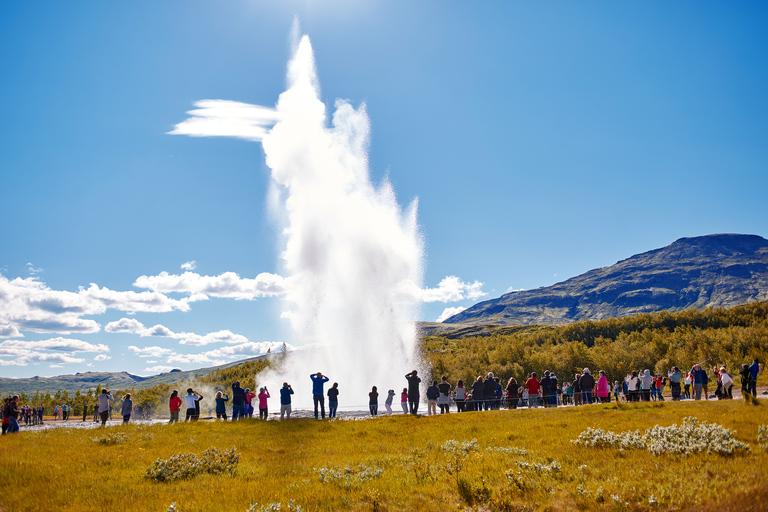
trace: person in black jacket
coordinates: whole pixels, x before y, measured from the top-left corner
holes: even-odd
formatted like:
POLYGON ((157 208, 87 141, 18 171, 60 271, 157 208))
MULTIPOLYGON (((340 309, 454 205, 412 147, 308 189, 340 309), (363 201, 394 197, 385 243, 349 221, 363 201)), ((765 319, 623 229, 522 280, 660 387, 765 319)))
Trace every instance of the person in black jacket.
POLYGON ((18 418, 19 412, 18 405, 19 395, 14 395, 10 400, 7 405, 5 409, 5 414, 7 414, 9 419, 9 425, 7 431, 8 434, 15 433, 19 432, 18 418))
POLYGON ((428 410, 428 415, 436 414, 436 408, 437 400, 439 396, 439 389, 437 386, 437 381, 435 380, 432 385, 427 388, 428 410))
POLYGON ((417 375, 417 370, 414 370, 405 376, 408 382, 408 401, 411 414, 417 415, 420 396, 419 383, 420 385, 421 379, 417 375))
POLYGON ((544 407, 551 407, 551 392, 552 394, 551 385, 551 379, 549 370, 545 370, 542 378, 540 382, 542 394, 542 399, 544 407))
POLYGON ((240 381, 235 381, 232 385, 232 421, 235 421, 241 418, 245 417, 245 410, 244 406, 246 399, 246 394, 244 389, 240 387, 240 381))
POLYGON ((584 368, 582 375, 579 380, 579 382, 583 397, 583 402, 586 404, 593 404, 593 393, 595 381, 588 368, 584 368))
POLYGON ((483 384, 484 404, 484 408, 486 411, 492 409, 495 398, 496 385, 493 373, 489 371, 483 384))
POLYGON ((510 409, 516 409, 518 402, 518 396, 519 386, 514 377, 511 377, 508 382, 506 387, 508 407, 510 409))

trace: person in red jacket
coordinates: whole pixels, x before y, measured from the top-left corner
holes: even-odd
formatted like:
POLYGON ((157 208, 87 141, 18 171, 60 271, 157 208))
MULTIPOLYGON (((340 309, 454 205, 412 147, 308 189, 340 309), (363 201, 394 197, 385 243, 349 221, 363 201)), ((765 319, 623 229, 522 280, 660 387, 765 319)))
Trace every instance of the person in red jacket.
POLYGON ((532 372, 530 378, 526 381, 525 385, 528 390, 529 396, 529 407, 538 407, 539 401, 538 397, 540 388, 540 382, 538 381, 536 372, 532 372))
POLYGON ((178 395, 178 391, 174 390, 171 395, 169 402, 170 418, 170 422, 168 423, 178 422, 180 409, 182 403, 182 399, 178 395))

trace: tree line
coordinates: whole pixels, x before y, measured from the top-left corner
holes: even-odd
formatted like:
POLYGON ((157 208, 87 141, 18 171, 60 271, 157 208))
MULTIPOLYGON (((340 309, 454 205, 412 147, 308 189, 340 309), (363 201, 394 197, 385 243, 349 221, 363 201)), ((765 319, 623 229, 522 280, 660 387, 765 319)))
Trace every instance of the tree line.
POLYGON ((461 379, 466 383, 490 371, 505 381, 513 377, 519 382, 524 381, 533 372, 554 371, 561 382, 570 380, 586 366, 594 373, 602 369, 611 381, 623 379, 629 371, 647 369, 665 376, 671 366, 677 366, 684 372, 694 364, 704 362, 703 367, 710 371, 712 366, 724 364, 732 375, 737 375, 741 363, 750 363, 755 357, 765 360, 768 355, 768 301, 735 307, 685 311, 676 313, 665 311, 597 321, 581 321, 562 326, 540 326, 501 328, 494 335, 483 337, 477 336, 454 339, 433 335, 424 337, 421 344, 422 356, 430 368, 432 379, 438 379, 443 375, 450 375, 453 381, 461 379))

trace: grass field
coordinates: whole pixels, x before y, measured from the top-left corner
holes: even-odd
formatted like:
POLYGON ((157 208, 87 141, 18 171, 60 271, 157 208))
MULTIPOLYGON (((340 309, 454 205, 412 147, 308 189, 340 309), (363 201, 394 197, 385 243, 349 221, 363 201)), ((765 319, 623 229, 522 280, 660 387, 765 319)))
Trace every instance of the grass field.
POLYGON ((290 500, 294 510, 569 510, 768 510, 768 455, 758 442, 758 427, 768 423, 768 405, 749 406, 737 401, 603 405, 550 409, 452 414, 429 417, 394 416, 358 421, 296 419, 287 421, 153 425, 134 425, 87 430, 65 428, 0 437, 0 511, 35 510, 111 510, 166 511, 173 502, 180 512, 270 510, 288 510, 290 500), (655 455, 641 449, 590 448, 570 442, 589 426, 619 432, 681 423, 688 415, 735 430, 737 439, 750 445, 752 450, 729 456, 701 453, 689 456, 655 455), (198 455, 210 447, 226 449, 234 446, 240 455, 236 474, 209 474, 163 483, 144 476, 154 461, 187 451, 198 455), (110 444, 93 441, 107 436, 116 443, 110 444))

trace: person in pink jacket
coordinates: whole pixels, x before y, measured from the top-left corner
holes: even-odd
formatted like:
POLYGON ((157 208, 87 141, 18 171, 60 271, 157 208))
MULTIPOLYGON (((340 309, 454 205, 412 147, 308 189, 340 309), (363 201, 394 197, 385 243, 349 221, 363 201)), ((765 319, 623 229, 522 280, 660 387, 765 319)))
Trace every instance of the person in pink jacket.
POLYGON ((268 416, 268 412, 267 399, 271 397, 265 385, 263 388, 261 388, 258 396, 259 400, 259 414, 260 414, 259 418, 262 419, 267 420, 268 416))
POLYGON ((604 370, 599 370, 599 378, 596 384, 596 395, 602 403, 610 402, 610 391, 608 381, 606 376, 604 370))

